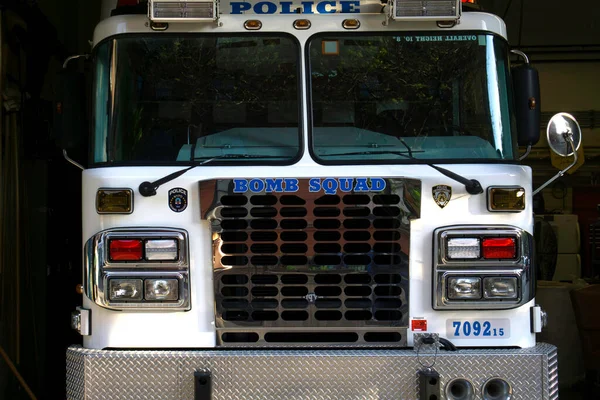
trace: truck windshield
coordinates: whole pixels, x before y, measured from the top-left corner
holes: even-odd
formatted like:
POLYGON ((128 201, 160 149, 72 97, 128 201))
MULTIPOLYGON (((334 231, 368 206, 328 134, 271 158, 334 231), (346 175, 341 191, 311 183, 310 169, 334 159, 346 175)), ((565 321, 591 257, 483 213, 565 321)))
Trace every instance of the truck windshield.
POLYGON ((311 151, 323 163, 412 162, 416 159, 446 161, 514 160, 516 152, 511 116, 511 84, 508 65, 508 49, 505 41, 491 34, 380 34, 375 35, 320 35, 313 37, 310 43, 312 118, 311 151))
POLYGON ((96 164, 129 164, 152 165, 187 163, 214 158, 229 164, 241 163, 288 164, 299 157, 300 147, 298 70, 299 44, 290 36, 276 35, 213 36, 186 36, 152 35, 114 38, 101 44, 96 51, 94 125, 95 134, 92 143, 92 158, 96 164))

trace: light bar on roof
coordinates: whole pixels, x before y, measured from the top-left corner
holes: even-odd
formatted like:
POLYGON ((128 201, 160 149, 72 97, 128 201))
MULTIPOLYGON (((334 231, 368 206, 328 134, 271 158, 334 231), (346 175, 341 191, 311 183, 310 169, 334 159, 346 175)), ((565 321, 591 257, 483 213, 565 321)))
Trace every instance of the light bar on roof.
POLYGON ((390 9, 391 18, 398 21, 419 20, 427 20, 444 21, 459 20, 461 13, 461 0, 394 0, 390 9))
POLYGON ((217 0, 151 0, 149 3, 149 17, 152 21, 159 22, 200 22, 215 21, 217 18, 217 0))

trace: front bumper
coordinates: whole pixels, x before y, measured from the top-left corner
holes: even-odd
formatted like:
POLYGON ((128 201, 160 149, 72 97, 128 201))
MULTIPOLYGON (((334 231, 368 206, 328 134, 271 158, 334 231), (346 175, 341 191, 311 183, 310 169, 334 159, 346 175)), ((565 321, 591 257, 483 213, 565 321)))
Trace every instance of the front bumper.
MULTIPOLYGON (((302 350, 177 350, 92 350, 74 346, 67 349, 67 399, 194 399, 195 385, 194 373, 198 371, 210 373, 211 399, 418 399, 418 370, 423 369, 415 351, 410 349, 302 350)), ((553 345, 539 343, 535 347, 524 349, 481 349, 438 352, 434 368, 439 373, 442 396, 447 383, 456 378, 467 378, 474 386, 476 399, 481 399, 481 388, 489 378, 500 377, 509 382, 513 390, 512 400, 525 399, 558 399, 557 350, 553 345)), ((425 365, 434 361, 433 354, 421 352, 420 361, 425 365)))

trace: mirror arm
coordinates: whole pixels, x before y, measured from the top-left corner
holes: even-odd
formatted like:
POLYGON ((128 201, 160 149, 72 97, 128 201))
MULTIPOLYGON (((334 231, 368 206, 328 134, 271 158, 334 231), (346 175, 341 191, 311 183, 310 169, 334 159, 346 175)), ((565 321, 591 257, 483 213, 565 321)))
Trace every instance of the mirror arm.
POLYGON ((513 49, 509 51, 510 52, 523 58, 526 64, 530 64, 530 62, 528 56, 523 52, 519 50, 513 49))
POLYGON ((73 60, 81 58, 85 58, 86 60, 91 56, 88 54, 82 54, 78 55, 74 55, 67 58, 65 60, 63 64, 63 69, 66 69, 69 62, 73 60))
POLYGON ((523 160, 530 154, 532 147, 531 145, 527 145, 527 146, 526 150, 524 154, 520 156, 518 160, 521 161, 523 160))
POLYGON ((561 177, 570 169, 577 164, 578 160, 578 156, 573 142, 573 137, 572 133, 567 133, 569 134, 565 134, 565 138, 568 143, 573 151, 574 160, 569 166, 564 169, 560 171, 553 177, 533 192, 533 195, 535 195, 550 184, 560 177, 561 177))
POLYGON ((67 151, 66 149, 63 149, 63 156, 65 159, 67 161, 73 165, 79 168, 83 171, 85 168, 80 164, 75 161, 68 156, 67 151))

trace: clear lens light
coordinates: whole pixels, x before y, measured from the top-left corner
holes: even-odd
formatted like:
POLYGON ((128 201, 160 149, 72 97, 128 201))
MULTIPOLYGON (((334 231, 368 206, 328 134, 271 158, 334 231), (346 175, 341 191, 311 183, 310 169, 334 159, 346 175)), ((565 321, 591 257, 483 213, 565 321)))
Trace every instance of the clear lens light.
POLYGON ((145 300, 152 300, 175 301, 179 299, 178 292, 178 279, 145 279, 145 300))
POLYGON ((145 243, 145 247, 146 259, 151 261, 162 260, 177 260, 178 256, 178 248, 177 241, 173 239, 167 240, 147 240, 145 243))
POLYGON ((480 258, 480 240, 477 238, 453 238, 448 240, 447 245, 447 257, 450 259, 476 259, 480 258))
POLYGON ((492 277, 490 278, 484 278, 484 297, 490 299, 500 298, 511 299, 517 299, 517 279, 513 277, 492 277))
POLYGON ((396 17, 417 17, 421 16, 434 17, 455 17, 457 14, 457 8, 458 2, 455 0, 426 0, 428 1, 420 0, 398 0, 396 7, 396 17))
POLYGON ((109 294, 110 300, 115 301, 140 301, 142 298, 142 279, 111 279, 109 283, 109 294))
POLYGON ((480 278, 474 277, 449 277, 448 280, 448 299, 477 299, 481 298, 481 282, 480 278))
POLYGON ((167 2, 152 2, 153 10, 153 18, 162 19, 209 19, 213 17, 214 2, 210 1, 195 2, 191 1, 167 2))

